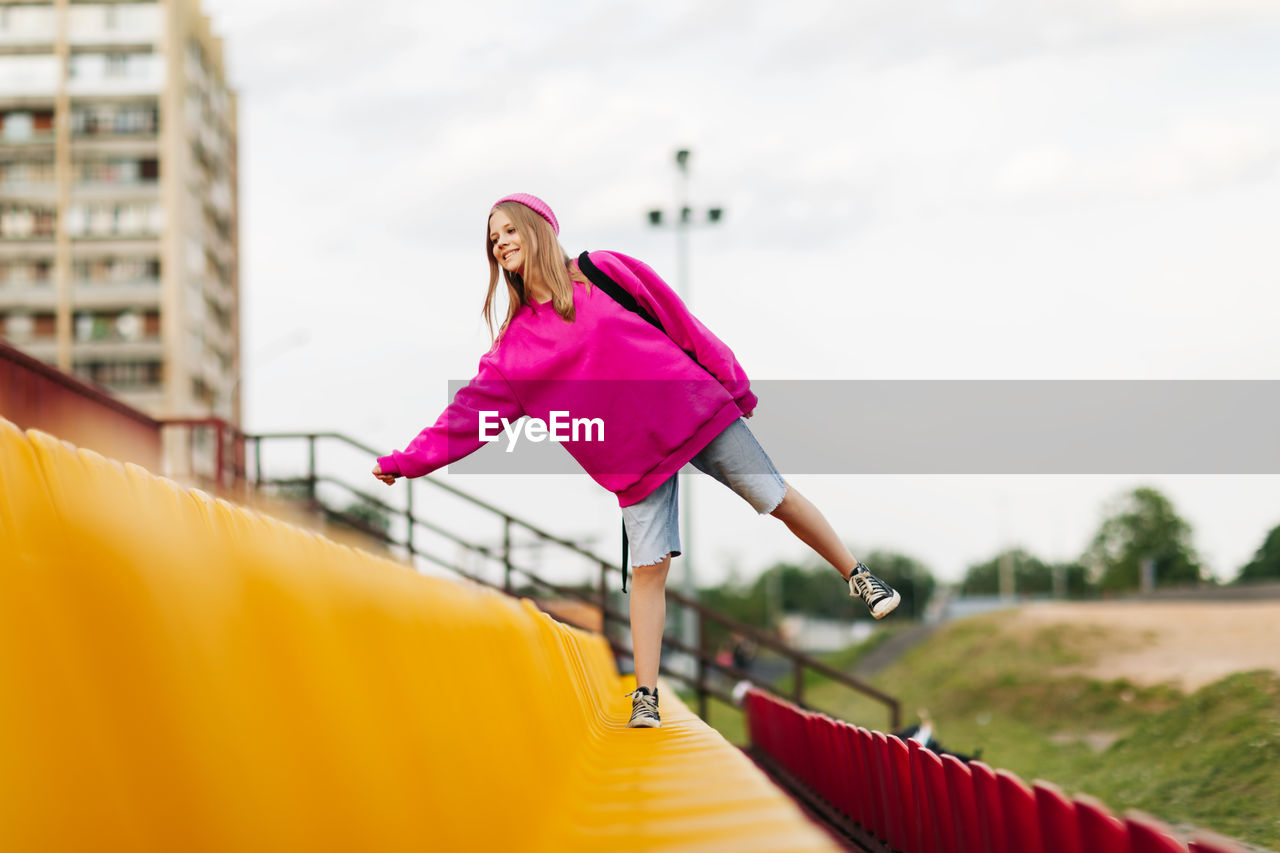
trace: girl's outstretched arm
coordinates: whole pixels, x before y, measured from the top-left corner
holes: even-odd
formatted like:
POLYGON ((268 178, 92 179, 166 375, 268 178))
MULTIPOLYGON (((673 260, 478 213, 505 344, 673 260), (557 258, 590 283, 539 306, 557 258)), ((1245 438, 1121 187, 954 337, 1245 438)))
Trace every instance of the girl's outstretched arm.
POLYGON ((433 425, 422 430, 403 451, 395 451, 378 459, 374 476, 389 484, 396 476, 419 477, 459 460, 480 448, 485 442, 481 435, 481 419, 482 415, 492 424, 503 418, 513 422, 525 413, 505 377, 486 360, 482 359, 477 376, 457 392, 454 399, 433 425))

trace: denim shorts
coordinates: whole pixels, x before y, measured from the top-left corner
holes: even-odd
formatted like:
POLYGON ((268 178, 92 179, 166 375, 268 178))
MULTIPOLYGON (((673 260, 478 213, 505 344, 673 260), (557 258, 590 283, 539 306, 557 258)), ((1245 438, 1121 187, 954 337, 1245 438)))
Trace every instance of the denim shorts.
MULTIPOLYGON (((744 421, 740 417, 719 434, 690 461, 695 468, 711 476, 745 499, 760 515, 769 514, 782 502, 787 485, 744 421)), ((630 549, 630 564, 635 567, 656 564, 668 555, 677 556, 681 553, 678 519, 678 475, 673 475, 642 501, 621 509, 630 549)))

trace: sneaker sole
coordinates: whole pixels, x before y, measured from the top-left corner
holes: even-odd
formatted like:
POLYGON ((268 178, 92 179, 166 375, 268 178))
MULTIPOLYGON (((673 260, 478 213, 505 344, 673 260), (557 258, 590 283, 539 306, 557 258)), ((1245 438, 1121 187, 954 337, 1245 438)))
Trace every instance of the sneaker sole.
POLYGON ((875 619, 880 620, 894 611, 898 606, 900 602, 900 596, 898 592, 894 591, 891 597, 877 602, 876 606, 870 610, 871 614, 875 619))
POLYGON ((660 728, 662 723, 658 720, 640 720, 642 721, 629 722, 627 727, 634 728, 660 728))

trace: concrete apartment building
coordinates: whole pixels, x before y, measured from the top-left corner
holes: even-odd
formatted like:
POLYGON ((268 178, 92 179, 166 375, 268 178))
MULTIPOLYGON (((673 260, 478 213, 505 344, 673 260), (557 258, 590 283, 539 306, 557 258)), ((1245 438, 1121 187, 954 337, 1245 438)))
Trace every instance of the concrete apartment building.
POLYGON ((240 422, 240 359, 236 95, 227 86, 221 46, 196 0, 0 2, 0 337, 29 354, 99 386, 154 417, 218 416, 240 422))

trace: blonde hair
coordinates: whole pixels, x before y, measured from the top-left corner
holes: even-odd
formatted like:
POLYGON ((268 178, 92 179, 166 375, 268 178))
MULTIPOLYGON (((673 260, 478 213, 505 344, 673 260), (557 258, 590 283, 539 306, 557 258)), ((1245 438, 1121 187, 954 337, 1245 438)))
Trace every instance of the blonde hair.
MULTIPOLYGON (((552 293, 552 309, 567 322, 574 322, 573 281, 588 282, 561 246, 549 222, 527 206, 513 201, 498 204, 489 215, 500 210, 509 217, 520 235, 525 256, 524 269, 532 269, 552 293)), ((494 252, 487 218, 485 238, 486 254, 490 269, 490 280, 482 313, 489 327, 492 342, 495 346, 518 310, 529 302, 523 275, 500 269, 507 285, 508 307, 506 316, 495 331, 496 310, 495 298, 500 268, 494 252)))

